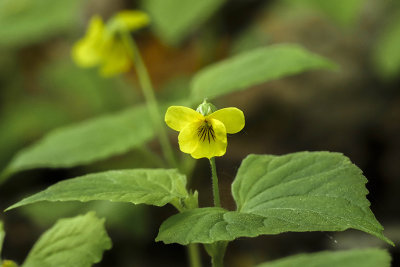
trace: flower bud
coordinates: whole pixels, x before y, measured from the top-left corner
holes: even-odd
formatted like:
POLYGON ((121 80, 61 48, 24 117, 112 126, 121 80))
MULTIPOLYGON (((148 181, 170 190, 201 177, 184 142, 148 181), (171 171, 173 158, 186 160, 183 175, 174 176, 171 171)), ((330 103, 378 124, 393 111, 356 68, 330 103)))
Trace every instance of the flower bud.
POLYGON ((214 105, 208 102, 207 103, 207 99, 204 99, 203 103, 198 106, 196 110, 196 111, 204 116, 206 116, 216 111, 217 109, 214 105))

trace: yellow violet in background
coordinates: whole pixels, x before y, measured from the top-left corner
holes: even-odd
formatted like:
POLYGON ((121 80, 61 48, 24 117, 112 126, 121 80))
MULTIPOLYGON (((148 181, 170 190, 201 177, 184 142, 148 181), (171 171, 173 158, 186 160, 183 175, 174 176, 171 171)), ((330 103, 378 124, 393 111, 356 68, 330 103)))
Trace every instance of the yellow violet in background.
POLYGON ((122 34, 136 30, 149 24, 150 19, 146 13, 139 11, 130 11, 126 10, 120 12, 113 17, 105 24, 100 16, 96 15, 91 18, 87 31, 85 36, 74 44, 72 51, 72 56, 77 65, 84 68, 99 66, 101 76, 108 77, 128 71, 132 64, 132 59, 130 56, 129 51, 122 38, 122 34))
POLYGON ((18 265, 14 262, 10 260, 4 260, 2 263, 2 265, 0 267, 18 267, 18 265))
POLYGON ((197 109, 196 111, 190 108, 182 106, 173 106, 169 107, 165 115, 165 121, 168 126, 174 130, 180 131, 178 138, 180 150, 185 153, 191 154, 194 159, 204 158, 210 158, 225 155, 227 146, 227 133, 232 134, 236 133, 243 129, 245 122, 244 115, 241 110, 232 107, 215 110, 214 106, 204 101, 197 109))

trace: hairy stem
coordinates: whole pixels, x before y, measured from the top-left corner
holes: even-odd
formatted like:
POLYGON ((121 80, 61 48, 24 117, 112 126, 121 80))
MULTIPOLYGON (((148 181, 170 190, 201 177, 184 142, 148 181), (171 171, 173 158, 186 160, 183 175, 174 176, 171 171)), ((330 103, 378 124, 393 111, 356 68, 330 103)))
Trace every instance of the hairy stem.
POLYGON ((217 175, 216 170, 215 158, 211 158, 210 161, 212 176, 212 183, 214 202, 214 206, 217 207, 221 207, 219 190, 218 179, 217 175))

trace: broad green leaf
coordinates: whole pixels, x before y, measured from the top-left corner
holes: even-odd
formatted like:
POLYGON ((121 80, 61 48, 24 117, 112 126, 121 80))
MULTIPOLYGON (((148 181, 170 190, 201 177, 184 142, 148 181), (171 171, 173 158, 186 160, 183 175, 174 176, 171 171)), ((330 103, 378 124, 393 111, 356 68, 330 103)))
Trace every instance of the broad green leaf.
POLYGON ((191 88, 192 98, 197 99, 212 98, 260 84, 272 80, 314 69, 331 69, 336 68, 336 65, 327 59, 312 53, 297 45, 291 44, 279 44, 256 49, 235 56, 207 67, 196 74, 192 81, 191 88))
POLYGON ((360 230, 373 235, 392 245, 394 244, 382 234, 383 228, 375 218, 369 208, 369 203, 365 196, 367 192, 365 186, 366 180, 359 169, 351 163, 349 159, 339 153, 321 152, 301 152, 282 156, 262 155, 250 155, 243 161, 232 186, 233 196, 237 204, 237 211, 228 211, 221 208, 205 208, 188 211, 175 215, 166 220, 161 226, 157 240, 167 243, 212 243, 218 241, 229 241, 241 237, 254 237, 260 235, 277 234, 285 232, 326 231, 341 231, 351 228, 360 230))
POLYGON ((51 267, 55 266, 72 267, 88 267, 100 261, 102 256, 103 251, 111 248, 111 242, 104 228, 104 219, 98 219, 92 211, 84 215, 78 216, 73 218, 63 219, 59 220, 51 229, 44 233, 34 245, 22 267, 51 267))
POLYGON ((3 181, 11 174, 19 171, 37 168, 64 168, 91 163, 108 157, 126 152, 136 147, 140 147, 146 142, 153 138, 154 132, 146 107, 142 106, 138 106, 118 113, 89 120, 71 126, 58 129, 50 133, 41 140, 33 145, 19 152, 9 165, 3 174, 3 181))
POLYGON ((383 28, 381 32, 376 41, 375 46, 372 52, 372 57, 375 68, 379 75, 387 79, 396 78, 400 71, 400 55, 399 51, 400 43, 400 7, 395 9, 388 22, 383 28))
POLYGON ((142 0, 142 8, 150 14, 152 22, 152 26, 156 34, 165 42, 169 44, 176 45, 192 31, 203 23, 218 10, 218 9, 226 0, 187 0, 183 1, 179 0, 142 0))
POLYGON ((2 0, 0 3, 0 37, 0 46, 10 46, 23 45, 42 40, 51 36, 58 35, 62 32, 65 32, 77 24, 78 18, 78 13, 80 0, 61 1, 43 0, 2 0))
POLYGON ((278 260, 257 265, 256 267, 291 267, 296 266, 319 267, 360 267, 358 266, 367 267, 390 267, 391 257, 387 251, 379 249, 365 249, 363 250, 359 250, 339 251, 333 252, 327 251, 308 254, 301 254, 284 258, 278 260))
POLYGON ((272 218, 286 223, 279 225, 269 225, 281 232, 295 231, 299 232, 308 231, 341 231, 351 228, 360 230, 373 235, 391 244, 393 243, 382 234, 383 228, 374 216, 369 207, 370 203, 365 196, 368 192, 365 186, 367 179, 362 175, 362 171, 346 157, 340 153, 322 152, 301 152, 281 156, 261 155, 250 155, 242 162, 232 186, 232 192, 237 205, 238 211, 262 216, 266 218, 272 218))
POLYGON ((110 171, 92 174, 62 181, 50 187, 43 191, 24 199, 10 207, 8 210, 25 205, 35 203, 41 201, 80 201, 84 202, 94 200, 105 200, 117 202, 129 202, 135 204, 146 204, 158 206, 163 206, 170 202, 176 202, 189 196, 186 190, 186 177, 173 169, 169 170, 165 169, 135 169, 133 170, 128 170, 110 171))
POLYGON ((3 243, 4 241, 5 233, 3 225, 3 223, 4 222, 0 221, 0 261, 1 259, 1 255, 3 243))

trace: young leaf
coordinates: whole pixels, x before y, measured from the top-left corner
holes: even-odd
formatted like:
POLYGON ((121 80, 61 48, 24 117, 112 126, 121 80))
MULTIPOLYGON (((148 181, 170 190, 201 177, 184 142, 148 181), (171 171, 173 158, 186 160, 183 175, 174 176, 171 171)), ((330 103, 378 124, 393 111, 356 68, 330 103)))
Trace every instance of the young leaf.
POLYGON ((261 155, 250 155, 242 162, 235 180, 232 185, 232 192, 237 205, 238 211, 262 216, 266 218, 272 218, 286 223, 277 225, 269 225, 269 227, 279 229, 279 232, 295 231, 299 232, 308 231, 341 231, 351 228, 360 230, 373 235, 391 244, 394 244, 382 234, 383 228, 375 218, 369 207, 370 203, 365 197, 368 192, 365 186, 367 179, 362 175, 362 171, 346 157, 340 153, 320 152, 300 152, 281 156, 261 155))
POLYGON ((142 145, 154 137, 154 131, 146 107, 139 106, 113 115, 109 115, 93 119, 71 126, 58 129, 52 132, 35 144, 19 152, 3 173, 0 179, 0 183, 4 181, 9 175, 19 171, 44 167, 58 168, 65 167, 71 167, 86 164, 103 159, 118 154, 124 153, 131 149, 142 145))
POLYGON ((22 267, 50 267, 54 266, 73 267, 88 267, 100 261, 102 256, 103 251, 111 248, 111 242, 104 228, 104 219, 98 219, 92 211, 84 215, 78 216, 73 218, 63 219, 59 220, 52 228, 43 234, 33 247, 22 267))
POLYGON ((189 196, 186 190, 186 177, 173 169, 169 170, 163 169, 135 169, 133 170, 128 170, 110 171, 92 174, 87 175, 63 181, 51 186, 45 190, 22 200, 7 209, 7 210, 41 201, 79 201, 84 202, 94 200, 105 200, 117 202, 129 202, 135 204, 145 204, 159 206, 163 206, 170 202, 174 203, 189 196))
POLYGON ((206 21, 209 17, 215 13, 218 9, 226 0, 187 0, 183 1, 179 0, 143 0, 142 5, 143 9, 150 13, 152 21, 152 26, 156 34, 166 43, 174 45, 178 44, 186 35, 206 21))
POLYGON ((169 218, 161 225, 157 241, 185 244, 192 243, 212 243, 218 241, 229 241, 241 237, 254 237, 259 235, 276 234, 291 231, 295 232, 314 231, 341 231, 351 228, 360 230, 373 235, 392 245, 394 244, 382 234, 383 228, 375 218, 369 208, 369 203, 365 196, 367 192, 365 186, 366 180, 359 169, 346 157, 339 153, 321 152, 301 152, 282 156, 262 155, 250 155, 242 163, 232 187, 233 195, 238 207, 238 211, 228 211, 221 208, 209 208, 195 209, 175 215, 169 218))
POLYGON ((379 249, 366 249, 362 250, 355 250, 331 252, 329 251, 307 254, 301 254, 284 258, 278 260, 257 265, 256 267, 289 267, 296 266, 319 267, 357 267, 361 266, 366 267, 390 267, 391 257, 387 251, 379 249))
POLYGON ((291 44, 280 44, 261 48, 246 52, 207 67, 196 74, 192 81, 191 88, 192 98, 197 99, 212 98, 243 89, 272 80, 314 69, 332 69, 337 66, 329 60, 312 53, 297 45, 291 44))

